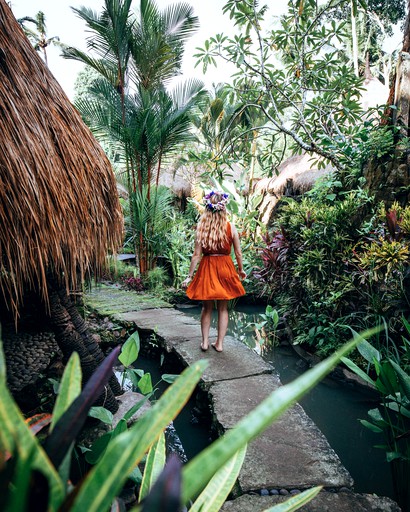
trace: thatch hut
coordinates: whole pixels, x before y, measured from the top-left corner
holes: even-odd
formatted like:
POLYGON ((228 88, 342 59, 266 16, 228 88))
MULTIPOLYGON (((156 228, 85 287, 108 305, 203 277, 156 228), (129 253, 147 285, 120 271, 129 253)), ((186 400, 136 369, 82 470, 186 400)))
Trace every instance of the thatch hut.
POLYGON ((254 194, 262 197, 261 203, 258 209, 260 213, 260 219, 264 225, 269 226, 272 220, 277 204, 283 196, 299 196, 311 189, 317 179, 332 172, 332 166, 328 165, 318 170, 317 166, 312 166, 312 155, 306 154, 301 155, 295 155, 285 160, 278 168, 278 175, 271 178, 264 178, 259 180, 255 185, 254 194))
MULTIPOLYGON (((57 82, 28 41, 5 1, 0 0, 0 108, 1 130, 0 173, 0 321, 3 325, 3 338, 7 339, 6 354, 11 365, 16 346, 25 346, 54 337, 66 360, 73 350, 79 351, 85 380, 92 372, 103 355, 71 303, 69 291, 79 289, 86 275, 92 273, 98 275, 105 263, 107 252, 116 250, 121 241, 122 231, 122 219, 114 176, 108 159, 57 82), (40 318, 52 332, 52 336, 27 336, 24 331, 27 316, 40 318)), ((15 381, 15 386, 31 383, 30 377, 22 382, 15 381)), ((32 361, 39 351, 32 351, 32 361)), ((38 362, 37 371, 42 365, 38 362)))

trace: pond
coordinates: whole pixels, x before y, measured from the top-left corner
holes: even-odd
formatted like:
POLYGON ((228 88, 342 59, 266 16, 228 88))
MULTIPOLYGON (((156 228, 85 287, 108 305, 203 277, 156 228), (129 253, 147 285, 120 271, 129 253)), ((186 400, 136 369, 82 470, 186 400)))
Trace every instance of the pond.
MULTIPOLYGON (((381 444, 382 439, 360 424, 359 419, 366 419, 368 410, 375 407, 376 394, 341 383, 330 378, 326 378, 303 398, 300 403, 307 413, 322 431, 355 481, 355 491, 362 493, 375 493, 382 496, 388 496, 394 499, 392 479, 389 466, 385 459, 384 451, 374 448, 374 444, 381 444)), ((305 371, 301 360, 291 347, 283 346, 262 350, 256 338, 254 329, 249 327, 250 323, 260 322, 260 314, 264 312, 264 308, 252 306, 244 307, 237 306, 235 311, 230 312, 228 333, 254 349, 275 368, 284 384, 292 380, 305 371)), ((184 309, 184 313, 199 319, 200 307, 184 309)), ((216 312, 213 313, 212 326, 216 327, 216 312)))

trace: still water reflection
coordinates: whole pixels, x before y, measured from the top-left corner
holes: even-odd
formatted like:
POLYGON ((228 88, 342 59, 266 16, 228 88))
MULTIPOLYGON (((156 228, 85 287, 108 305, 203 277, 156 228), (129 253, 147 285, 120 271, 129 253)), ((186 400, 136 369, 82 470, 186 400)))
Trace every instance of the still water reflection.
MULTIPOLYGON (((367 410, 375 407, 375 395, 349 387, 327 378, 306 395, 300 402, 307 413, 322 431, 355 481, 355 492, 373 493, 394 498, 392 480, 389 467, 382 450, 374 448, 374 444, 382 444, 382 438, 363 427, 358 420, 367 418, 367 410)), ((239 307, 230 313, 228 334, 245 343, 273 365, 284 384, 289 382, 305 371, 300 359, 290 346, 267 348, 263 346, 263 341, 255 331, 254 324, 261 322, 261 315, 265 309, 260 307, 239 307)), ((184 313, 199 319, 200 307, 184 309, 184 313)), ((216 327, 216 311, 211 324, 216 327)))

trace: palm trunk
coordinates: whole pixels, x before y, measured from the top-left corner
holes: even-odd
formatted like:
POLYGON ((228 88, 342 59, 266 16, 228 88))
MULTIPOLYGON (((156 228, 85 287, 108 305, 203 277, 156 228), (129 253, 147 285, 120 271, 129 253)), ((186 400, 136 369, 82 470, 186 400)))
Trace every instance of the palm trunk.
MULTIPOLYGON (((86 323, 79 313, 76 306, 66 292, 64 287, 57 292, 61 301, 62 306, 65 307, 76 330, 80 335, 86 348, 93 359, 96 361, 97 365, 101 364, 105 357, 100 347, 94 338, 90 333, 86 323)), ((123 391, 115 375, 111 375, 109 382, 110 386, 113 392, 116 396, 123 394, 123 391)))
MULTIPOLYGON (((73 352, 77 352, 79 356, 80 360, 83 378, 83 382, 86 383, 97 368, 97 363, 85 346, 82 338, 75 328, 69 313, 62 303, 58 291, 59 287, 50 286, 49 294, 50 304, 50 318, 58 344, 66 361, 67 361, 73 352)), ((114 413, 118 410, 118 404, 115 399, 115 397, 109 384, 108 384, 104 392, 97 400, 95 404, 103 406, 114 413)))

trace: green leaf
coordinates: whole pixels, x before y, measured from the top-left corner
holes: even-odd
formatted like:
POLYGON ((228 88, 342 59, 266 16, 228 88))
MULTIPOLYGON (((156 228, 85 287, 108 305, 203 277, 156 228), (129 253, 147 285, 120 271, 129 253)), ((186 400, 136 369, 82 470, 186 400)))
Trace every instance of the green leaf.
POLYGON ((386 427, 390 424, 382 417, 380 410, 377 408, 368 411, 368 415, 374 423, 382 428, 382 427, 386 427))
POLYGON ((380 362, 381 359, 380 352, 376 349, 368 342, 364 339, 363 341, 359 343, 357 348, 360 353, 369 363, 373 363, 373 359, 380 362))
POLYGON ((87 451, 85 457, 86 461, 90 464, 93 465, 97 464, 104 454, 110 442, 116 437, 127 430, 127 422, 122 418, 118 423, 114 430, 106 433, 97 438, 93 443, 90 450, 87 451))
POLYGON ((317 486, 300 493, 287 500, 283 503, 278 504, 270 508, 265 510, 264 512, 292 512, 297 510, 304 505, 311 501, 321 490, 323 486, 317 486))
POLYGON ((377 378, 376 383, 376 387, 383 390, 384 394, 389 395, 395 395, 395 393, 399 391, 399 384, 397 376, 395 371, 389 361, 381 362, 380 371, 377 378))
POLYGON ((82 375, 79 357, 77 353, 73 352, 65 368, 61 382, 59 387, 59 391, 53 411, 53 416, 50 428, 51 433, 57 422, 72 403, 81 393, 81 389, 82 375))
POLYGON ((391 364, 395 371, 401 387, 407 399, 410 400, 410 377, 397 363, 390 359, 389 360, 390 364, 391 364))
POLYGON ((165 437, 162 432, 158 439, 151 447, 147 457, 139 496, 139 501, 141 501, 149 492, 152 486, 165 466, 166 455, 165 450, 165 437))
POLYGON ((173 385, 169 387, 155 405, 143 415, 143 417, 128 430, 112 441, 100 462, 93 468, 84 481, 73 503, 71 512, 98 512, 104 509, 107 503, 111 502, 122 487, 128 476, 139 462, 150 446, 178 413, 188 400, 200 379, 203 372, 208 365, 207 361, 202 360, 197 362, 183 372, 173 385))
POLYGON ((381 428, 371 423, 366 420, 359 420, 361 424, 370 430, 376 433, 381 433, 384 431, 381 428))
POLYGON ((161 377, 161 379, 165 382, 172 384, 177 379, 179 375, 177 374, 163 374, 161 377))
POLYGON ((143 476, 138 466, 136 466, 131 472, 128 477, 133 483, 137 485, 141 484, 143 476))
POLYGON ((339 360, 354 348, 361 339, 369 337, 380 331, 380 326, 364 332, 343 346, 333 355, 306 372, 294 381, 277 389, 234 427, 184 466, 182 473, 183 481, 183 503, 186 503, 199 493, 205 486, 214 473, 234 455, 244 444, 249 442, 262 432, 278 417, 288 408, 296 402, 307 392, 311 389, 326 375, 332 370, 339 360))
POLYGON ((125 372, 125 374, 135 388, 137 389, 140 378, 143 377, 144 373, 143 371, 134 369, 132 368, 127 368, 125 372))
POLYGON ((85 459, 89 464, 94 465, 101 459, 107 448, 112 438, 112 432, 109 432, 102 435, 95 440, 92 445, 90 450, 85 453, 85 459))
POLYGON ((141 392, 145 395, 152 392, 153 389, 152 384, 151 376, 148 372, 138 381, 138 386, 141 392))
POLYGON ((402 459, 403 458, 403 454, 399 452, 386 452, 386 458, 387 462, 391 462, 394 460, 398 459, 402 459))
POLYGON ((147 403, 151 395, 148 395, 134 405, 125 413, 123 417, 126 421, 130 420, 135 413, 146 403, 147 403))
POLYGON ((350 359, 342 357, 341 360, 349 369, 355 373, 365 381, 375 387, 375 381, 370 377, 352 361, 350 359))
POLYGON ((130 366, 133 363, 137 360, 139 354, 140 346, 140 340, 139 336, 138 331, 135 331, 127 340, 122 347, 121 352, 118 358, 121 363, 126 367, 130 366))
POLYGON ((220 509, 228 496, 239 474, 246 454, 247 445, 244 445, 227 463, 218 470, 189 510, 192 512, 212 512, 220 509))
POLYGON ((44 448, 50 460, 58 468, 66 456, 67 452, 71 447, 87 418, 88 412, 93 404, 103 391, 112 373, 112 369, 118 358, 119 347, 116 347, 101 363, 90 377, 81 393, 74 401, 64 413, 56 424, 54 429, 46 439, 44 444, 44 448))
POLYGON ((16 462, 13 473, 13 480, 8 484, 7 502, 4 510, 9 511, 23 511, 27 509, 29 498, 30 484, 34 482, 34 477, 32 482, 30 481, 34 475, 32 473, 32 466, 34 453, 34 449, 30 454, 29 452, 28 458, 21 458, 18 453, 13 454, 16 459, 16 462))
POLYGON ((88 416, 98 419, 104 423, 110 425, 112 425, 114 416, 113 415, 110 411, 105 408, 101 406, 92 406, 88 414, 88 416))

